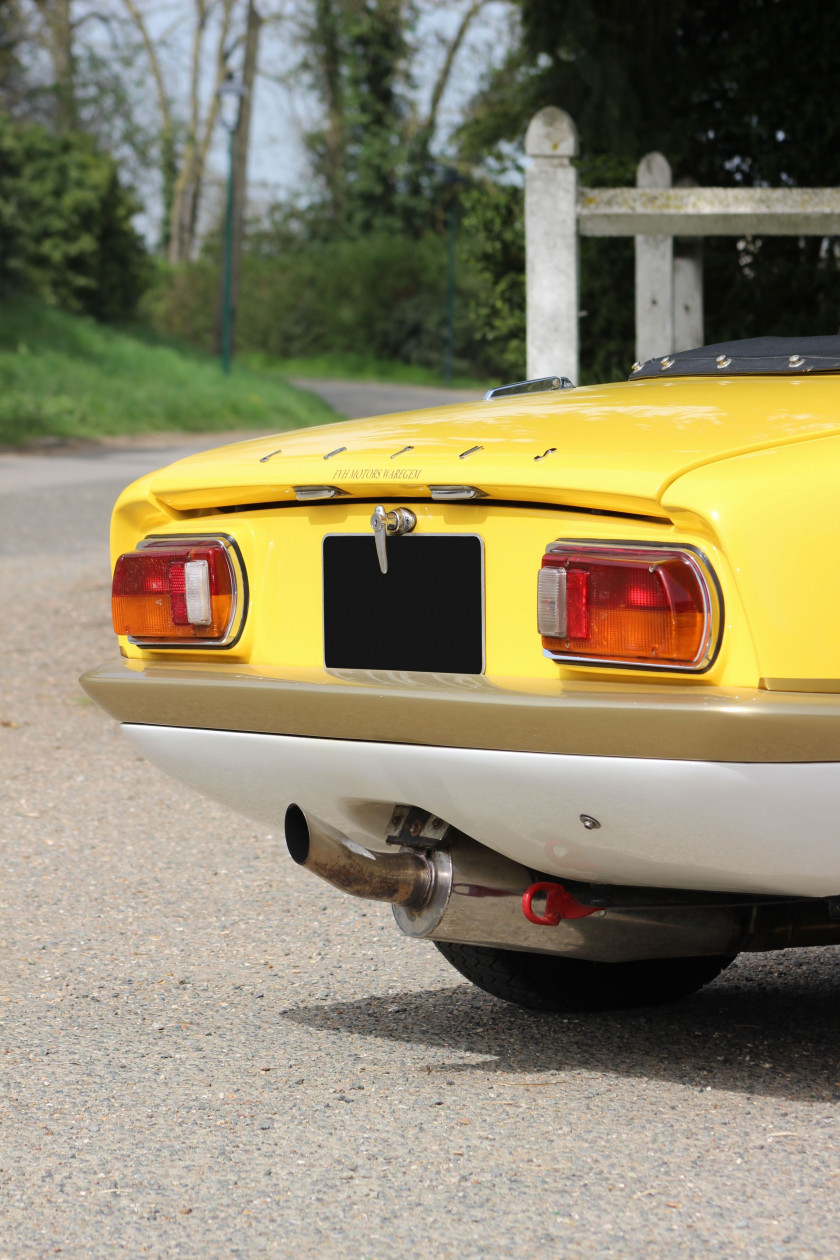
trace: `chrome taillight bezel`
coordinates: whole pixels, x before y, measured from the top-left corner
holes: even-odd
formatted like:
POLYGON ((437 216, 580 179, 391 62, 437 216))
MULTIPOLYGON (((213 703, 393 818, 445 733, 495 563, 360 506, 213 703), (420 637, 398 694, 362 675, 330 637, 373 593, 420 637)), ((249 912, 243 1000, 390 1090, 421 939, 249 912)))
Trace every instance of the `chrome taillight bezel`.
POLYGON ((231 535, 216 533, 191 533, 187 534, 153 534, 147 536, 136 544, 135 551, 159 548, 220 544, 224 548, 230 573, 233 602, 232 610, 224 635, 218 638, 166 639, 126 635, 126 639, 130 644, 146 649, 184 652, 231 650, 239 641, 244 629, 249 603, 249 592, 247 574, 243 558, 236 540, 231 535))
POLYGON ((664 543, 648 540, 557 539, 545 548, 544 555, 573 551, 585 554, 588 558, 610 562, 623 558, 629 561, 644 559, 649 562, 657 555, 661 557, 678 555, 687 559, 699 580, 704 597, 705 626, 701 639, 702 649, 692 663, 636 661, 605 655, 583 655, 542 647, 543 656, 559 664, 659 673, 700 674, 707 672, 714 664, 721 648, 724 620, 724 603, 722 590, 715 571, 703 550, 695 545, 683 543, 664 543))

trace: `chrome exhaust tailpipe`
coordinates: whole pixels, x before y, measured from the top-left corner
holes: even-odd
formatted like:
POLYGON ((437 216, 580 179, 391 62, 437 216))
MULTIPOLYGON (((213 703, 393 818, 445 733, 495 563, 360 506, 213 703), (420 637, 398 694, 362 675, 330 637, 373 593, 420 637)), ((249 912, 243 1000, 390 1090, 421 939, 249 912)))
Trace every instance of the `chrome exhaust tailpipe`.
POLYGON ((461 834, 451 846, 419 853, 411 851, 379 853, 367 849, 293 804, 285 814, 286 845, 293 860, 338 888, 354 896, 391 903, 396 923, 405 935, 427 939, 557 955, 605 962, 735 953, 743 946, 743 924, 740 912, 723 907, 694 911, 683 908, 613 909, 583 918, 565 919, 552 926, 539 926, 523 914, 523 898, 538 877, 531 870, 461 834))
POLYGON ((285 817, 285 833, 288 852, 294 861, 343 891, 355 896, 419 910, 429 902, 434 888, 435 874, 434 863, 424 856, 408 852, 376 853, 358 844, 326 824, 305 813, 297 804, 288 806, 285 817))

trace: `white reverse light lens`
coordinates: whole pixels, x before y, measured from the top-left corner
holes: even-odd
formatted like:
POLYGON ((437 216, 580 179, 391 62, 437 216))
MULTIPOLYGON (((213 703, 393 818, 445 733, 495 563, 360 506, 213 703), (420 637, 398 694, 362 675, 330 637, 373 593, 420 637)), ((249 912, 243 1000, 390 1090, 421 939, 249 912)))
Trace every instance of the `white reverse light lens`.
POLYGON ((542 636, 555 638, 566 638, 566 569, 561 567, 544 567, 539 571, 538 582, 538 630, 542 636))
POLYGON ((209 564, 204 560, 187 561, 184 566, 186 611, 188 622, 193 625, 208 625, 212 622, 210 592, 209 564))

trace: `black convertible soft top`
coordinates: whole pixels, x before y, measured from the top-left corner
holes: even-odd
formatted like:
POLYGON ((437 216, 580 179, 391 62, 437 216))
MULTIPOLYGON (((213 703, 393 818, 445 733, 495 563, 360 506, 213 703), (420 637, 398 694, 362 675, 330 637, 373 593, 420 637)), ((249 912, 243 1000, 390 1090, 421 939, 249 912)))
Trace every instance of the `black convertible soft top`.
POLYGON ((666 376, 758 374, 798 374, 816 372, 840 372, 840 335, 812 337, 761 337, 721 343, 679 352, 634 364, 628 380, 666 376))

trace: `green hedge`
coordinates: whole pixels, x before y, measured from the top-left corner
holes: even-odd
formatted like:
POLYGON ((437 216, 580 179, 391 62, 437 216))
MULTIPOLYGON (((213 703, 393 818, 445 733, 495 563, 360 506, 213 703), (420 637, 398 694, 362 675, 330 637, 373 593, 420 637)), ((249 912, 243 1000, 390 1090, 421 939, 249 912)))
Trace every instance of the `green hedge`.
MULTIPOLYGON (((300 245, 279 256, 245 253, 236 328, 237 351, 265 354, 285 359, 324 354, 358 354, 440 369, 445 351, 446 241, 432 234, 416 239, 383 233, 352 240, 300 245)), ((161 268, 153 291, 144 302, 144 312, 158 331, 207 349, 213 346, 219 283, 219 261, 208 253, 198 262, 175 269, 161 268)), ((470 312, 478 279, 465 260, 462 237, 458 250, 455 314, 455 370, 462 373, 476 366, 481 357, 470 312)))
POLYGON ((114 160, 100 151, 91 137, 78 133, 54 134, 38 124, 19 124, 0 113, 0 282, 5 292, 24 291, 46 304, 88 314, 103 320, 123 318, 132 311, 149 276, 145 247, 131 223, 138 206, 121 184, 114 160))

